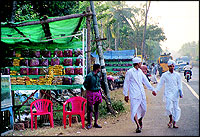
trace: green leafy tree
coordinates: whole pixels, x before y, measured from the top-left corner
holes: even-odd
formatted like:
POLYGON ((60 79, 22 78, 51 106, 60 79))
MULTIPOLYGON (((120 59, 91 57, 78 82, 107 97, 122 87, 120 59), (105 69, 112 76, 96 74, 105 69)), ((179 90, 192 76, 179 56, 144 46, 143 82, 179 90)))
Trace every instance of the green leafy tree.
POLYGON ((183 44, 181 48, 178 52, 179 53, 183 56, 187 56, 194 61, 199 61, 199 40, 198 42, 192 41, 194 42, 190 42, 183 44))
POLYGON ((157 61, 158 57, 159 59, 160 54, 162 51, 161 46, 158 41, 151 40, 147 40, 146 43, 146 49, 145 49, 147 53, 147 61, 152 63, 157 61))
MULTIPOLYGON (((107 38, 107 43, 105 42, 106 46, 114 50, 115 48, 115 39, 119 39, 118 46, 118 50, 134 49, 137 48, 138 52, 138 54, 141 54, 141 47, 143 34, 144 24, 144 20, 145 14, 144 9, 140 8, 133 7, 129 8, 125 4, 124 2, 117 1, 107 1, 109 2, 101 3, 107 5, 103 7, 107 6, 107 10, 105 10, 101 13, 100 14, 97 10, 97 15, 99 23, 99 25, 102 18, 103 20, 104 36, 108 37, 107 38)), ((149 40, 154 41, 154 43, 159 42, 166 40, 165 34, 164 33, 162 29, 160 28, 155 24, 148 23, 147 27, 146 36, 146 41, 149 40)), ((148 50, 148 46, 146 43, 145 50, 148 50)), ((159 55, 156 56, 159 56, 160 52, 161 51, 155 52, 159 55)), ((158 50, 162 50, 160 47, 158 50)), ((155 47, 151 47, 152 49, 155 47)), ((158 46, 160 46, 159 43, 158 46)), ((152 46, 154 45, 149 45, 152 46)))
POLYGON ((15 22, 26 21, 28 20, 39 19, 45 15, 51 17, 59 16, 63 16, 72 14, 79 13, 80 12, 79 7, 79 2, 77 1, 16 1, 16 8, 17 9, 13 10, 14 6, 13 1, 9 1, 3 1, 3 3, 1 5, 1 11, 2 17, 1 21, 3 22, 10 21, 12 10, 15 14, 15 22))

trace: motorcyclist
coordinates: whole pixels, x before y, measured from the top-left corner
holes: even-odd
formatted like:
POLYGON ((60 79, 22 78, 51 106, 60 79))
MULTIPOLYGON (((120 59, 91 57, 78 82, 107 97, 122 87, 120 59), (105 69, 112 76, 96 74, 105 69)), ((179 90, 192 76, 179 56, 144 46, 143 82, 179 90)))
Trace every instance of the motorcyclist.
POLYGON ((183 67, 184 71, 184 76, 185 76, 187 71, 189 71, 190 75, 190 80, 192 76, 192 70, 191 72, 192 66, 188 64, 190 63, 188 62, 187 61, 187 65, 183 67))

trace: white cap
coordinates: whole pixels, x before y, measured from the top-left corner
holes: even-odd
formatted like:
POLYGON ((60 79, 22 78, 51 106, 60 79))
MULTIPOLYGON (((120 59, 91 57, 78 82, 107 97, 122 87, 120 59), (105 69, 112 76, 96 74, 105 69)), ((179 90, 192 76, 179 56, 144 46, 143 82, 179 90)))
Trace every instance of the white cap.
POLYGON ((173 63, 174 67, 176 65, 175 61, 171 60, 168 61, 168 66, 172 65, 173 63))
POLYGON ((142 62, 141 59, 142 58, 136 57, 132 59, 133 63, 138 63, 142 62))

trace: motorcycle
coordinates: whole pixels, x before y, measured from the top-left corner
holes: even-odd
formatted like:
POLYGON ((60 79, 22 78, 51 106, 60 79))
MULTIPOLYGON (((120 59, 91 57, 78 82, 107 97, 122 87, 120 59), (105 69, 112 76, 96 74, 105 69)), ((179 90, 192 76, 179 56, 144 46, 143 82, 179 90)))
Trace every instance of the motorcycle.
POLYGON ((146 76, 149 82, 151 81, 151 75, 149 70, 147 70, 147 72, 146 76))
POLYGON ((146 76, 149 82, 151 81, 151 74, 147 73, 146 76))
POLYGON ((187 81, 188 83, 191 78, 190 73, 189 71, 188 71, 186 71, 185 78, 187 81))

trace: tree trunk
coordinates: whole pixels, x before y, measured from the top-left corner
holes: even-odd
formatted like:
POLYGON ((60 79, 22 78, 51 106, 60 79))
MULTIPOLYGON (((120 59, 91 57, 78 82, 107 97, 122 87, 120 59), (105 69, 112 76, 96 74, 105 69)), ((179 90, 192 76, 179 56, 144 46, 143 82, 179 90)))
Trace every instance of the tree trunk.
POLYGON ((95 35, 95 37, 97 41, 96 40, 98 54, 99 56, 99 61, 101 66, 101 70, 103 83, 103 87, 105 87, 103 89, 106 95, 107 96, 109 101, 110 101, 110 92, 108 87, 107 78, 105 66, 104 58, 103 54, 102 45, 100 45, 100 41, 99 41, 100 39, 99 34, 97 21, 96 14, 94 7, 94 5, 93 1, 90 1, 91 10, 93 14, 92 16, 93 18, 93 23, 95 35))
POLYGON ((115 38, 115 52, 117 49, 117 38, 115 38))
MULTIPOLYGON (((102 19, 101 20, 101 40, 103 37, 103 30, 102 19)), ((102 41, 100 41, 100 45, 102 45, 102 41)), ((102 14, 102 13, 101 12, 101 14, 102 14)))
POLYGON ((111 28, 107 27, 107 32, 108 44, 109 46, 107 47, 111 48, 111 42, 110 29, 111 28))
POLYGON ((15 22, 15 14, 17 6, 17 1, 13 1, 13 6, 11 15, 10 22, 15 22))
POLYGON ((109 32, 108 36, 109 34, 109 46, 111 49, 111 36, 110 27, 108 31, 109 32))
POLYGON ((120 46, 120 36, 119 27, 119 23, 118 21, 117 34, 117 51, 120 46))

